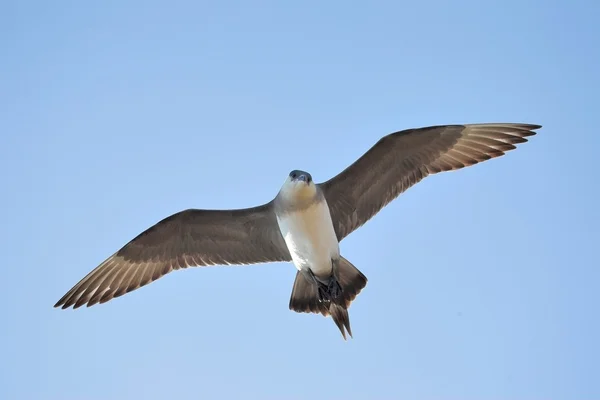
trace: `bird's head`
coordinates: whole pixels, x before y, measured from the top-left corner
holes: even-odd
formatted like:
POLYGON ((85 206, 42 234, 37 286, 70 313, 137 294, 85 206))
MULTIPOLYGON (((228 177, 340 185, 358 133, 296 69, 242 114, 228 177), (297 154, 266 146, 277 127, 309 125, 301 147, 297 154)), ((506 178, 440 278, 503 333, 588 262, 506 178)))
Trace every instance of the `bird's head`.
POLYGON ((299 170, 292 170, 289 174, 281 189, 282 194, 290 200, 301 200, 314 198, 316 192, 316 188, 311 175, 307 172, 299 170))

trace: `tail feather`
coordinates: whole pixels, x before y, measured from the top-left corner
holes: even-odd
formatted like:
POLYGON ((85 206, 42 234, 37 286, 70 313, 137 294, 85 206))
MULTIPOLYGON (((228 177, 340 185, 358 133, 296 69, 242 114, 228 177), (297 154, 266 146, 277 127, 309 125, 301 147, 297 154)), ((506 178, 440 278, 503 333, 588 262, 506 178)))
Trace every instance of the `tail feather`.
POLYGON ((312 313, 321 314, 324 316, 331 316, 334 322, 346 340, 346 332, 352 337, 350 325, 349 315, 347 310, 352 302, 361 291, 367 285, 367 278, 353 265, 346 258, 341 257, 338 263, 338 282, 342 289, 342 295, 331 301, 326 301, 320 302, 318 298, 317 286, 301 272, 297 272, 290 300, 289 307, 293 311, 301 313, 312 313))
POLYGON ((366 285, 368 280, 365 275, 346 259, 341 256, 338 265, 338 281, 343 290, 342 295, 344 308, 349 308, 352 302, 366 285))
POLYGON ((352 338, 352 334, 350 326, 349 314, 347 308, 343 306, 331 302, 329 308, 329 312, 334 322, 342 334, 345 341, 347 339, 345 330, 352 338))
POLYGON ((328 316, 328 308, 326 304, 318 301, 318 288, 304 275, 298 270, 294 283, 290 300, 289 307, 292 310, 301 313, 320 313, 324 316, 328 316))

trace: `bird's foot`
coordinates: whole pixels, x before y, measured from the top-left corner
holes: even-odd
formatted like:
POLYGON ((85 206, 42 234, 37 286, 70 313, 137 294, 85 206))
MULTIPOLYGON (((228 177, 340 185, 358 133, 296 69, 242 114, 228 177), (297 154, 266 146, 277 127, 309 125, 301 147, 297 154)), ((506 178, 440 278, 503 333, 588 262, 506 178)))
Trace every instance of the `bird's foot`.
POLYGON ((329 294, 332 299, 336 299, 342 295, 342 288, 335 276, 332 276, 330 279, 327 289, 327 290, 329 294))
POLYGON ((329 289, 328 285, 326 285, 316 280, 317 284, 317 293, 319 302, 327 302, 331 300, 330 294, 329 293, 329 289))
POLYGON ((307 279, 315 284, 317 289, 317 298, 320 303, 326 302, 330 302, 336 299, 341 296, 342 292, 342 288, 334 273, 330 278, 328 283, 326 284, 317 279, 311 270, 307 269, 302 271, 305 275, 307 279))

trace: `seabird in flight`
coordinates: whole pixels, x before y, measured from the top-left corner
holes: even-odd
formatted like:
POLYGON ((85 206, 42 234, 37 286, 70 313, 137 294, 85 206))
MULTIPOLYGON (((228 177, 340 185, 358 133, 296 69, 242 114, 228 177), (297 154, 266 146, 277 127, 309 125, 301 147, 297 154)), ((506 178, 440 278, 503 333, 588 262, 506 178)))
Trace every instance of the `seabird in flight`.
POLYGON ((298 170, 291 171, 274 199, 265 204, 250 208, 225 210, 188 209, 165 218, 137 236, 84 277, 56 303, 54 307, 75 308, 103 303, 148 284, 172 271, 194 266, 249 264, 284 261, 293 263, 297 270, 288 307, 295 312, 319 313, 332 318, 346 340, 346 333, 352 336, 348 312, 351 303, 368 282, 366 276, 340 254, 339 242, 370 219, 385 206, 410 187, 429 175, 459 169, 501 156, 527 140, 540 125, 513 123, 474 124, 433 126, 399 131, 385 136, 356 161, 332 179, 316 184, 310 173, 298 170))

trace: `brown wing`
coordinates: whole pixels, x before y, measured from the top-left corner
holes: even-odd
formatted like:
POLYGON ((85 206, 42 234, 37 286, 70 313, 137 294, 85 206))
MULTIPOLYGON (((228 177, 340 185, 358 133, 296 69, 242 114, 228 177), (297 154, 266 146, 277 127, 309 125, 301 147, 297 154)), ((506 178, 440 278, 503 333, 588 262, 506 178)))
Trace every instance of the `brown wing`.
POLYGON ((403 192, 430 174, 459 169, 502 155, 516 148, 515 144, 527 142, 526 136, 536 135, 534 131, 542 126, 529 124, 493 123, 485 124, 435 126, 401 131, 385 136, 353 164, 332 179, 320 184, 327 200, 337 236, 340 241, 375 215, 385 206, 403 192))
POLYGON ((137 236, 87 275, 60 299, 54 307, 68 308, 73 305, 77 308, 87 303, 88 307, 98 303, 103 303, 148 284, 174 270, 196 266, 243 264, 251 264, 265 262, 290 261, 291 257, 279 230, 271 202, 258 207, 234 210, 186 210, 167 217, 137 236))

